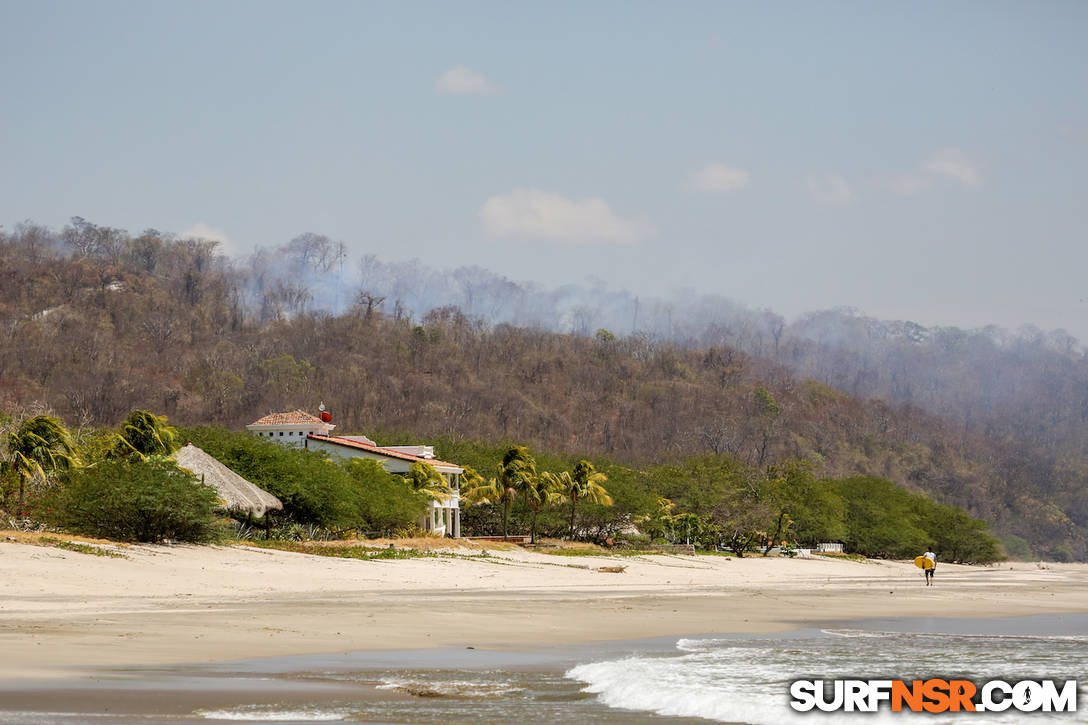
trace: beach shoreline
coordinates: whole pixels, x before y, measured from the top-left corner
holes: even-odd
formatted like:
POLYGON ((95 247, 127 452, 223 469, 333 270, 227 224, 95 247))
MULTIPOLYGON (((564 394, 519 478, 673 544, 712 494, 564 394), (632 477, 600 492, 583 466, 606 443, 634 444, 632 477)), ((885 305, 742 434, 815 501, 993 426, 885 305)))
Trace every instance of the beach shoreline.
MULTIPOLYGON (((37 722, 66 725, 91 717, 102 723, 190 723, 214 720, 397 722, 433 722, 416 719, 418 706, 454 707, 453 718, 442 722, 475 722, 475 714, 485 711, 498 723, 524 722, 517 714, 525 699, 510 695, 531 687, 551 687, 545 701, 576 703, 601 723, 670 723, 694 725, 706 719, 612 709, 586 690, 579 671, 586 664, 660 659, 665 665, 690 651, 704 651, 709 646, 804 647, 810 642, 903 633, 940 633, 941 638, 962 636, 1003 637, 1044 639, 1088 631, 1088 613, 1001 618, 912 617, 834 621, 772 634, 701 634, 575 644, 555 644, 513 649, 469 649, 462 647, 403 650, 366 650, 336 654, 293 655, 195 664, 183 663, 154 667, 99 667, 82 669, 82 677, 63 676, 53 679, 0 679, 0 723, 21 723, 26 716, 37 722)), ((559 723, 577 718, 560 715, 559 723)))
POLYGON ((908 562, 723 557, 717 556, 561 557, 518 549, 491 549, 487 558, 427 558, 383 561, 358 561, 247 547, 132 546, 121 560, 19 543, 0 543, 0 652, 0 682, 84 677, 103 668, 206 664, 256 658, 340 653, 466 648, 503 651, 555 646, 577 646, 682 636, 781 632, 816 623, 888 617, 996 617, 1087 612, 1088 565, 1004 563, 986 568, 941 564, 936 587, 924 587, 917 569, 908 562), (623 574, 598 571, 617 564, 627 567, 623 574))

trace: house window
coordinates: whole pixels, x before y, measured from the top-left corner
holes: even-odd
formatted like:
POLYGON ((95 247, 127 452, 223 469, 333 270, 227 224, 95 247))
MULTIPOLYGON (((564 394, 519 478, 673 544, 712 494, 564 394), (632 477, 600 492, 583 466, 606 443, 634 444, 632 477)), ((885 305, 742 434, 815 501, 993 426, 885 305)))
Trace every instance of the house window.
POLYGON ((281 436, 281 437, 285 434, 282 432, 283 431, 279 432, 279 436, 281 436))

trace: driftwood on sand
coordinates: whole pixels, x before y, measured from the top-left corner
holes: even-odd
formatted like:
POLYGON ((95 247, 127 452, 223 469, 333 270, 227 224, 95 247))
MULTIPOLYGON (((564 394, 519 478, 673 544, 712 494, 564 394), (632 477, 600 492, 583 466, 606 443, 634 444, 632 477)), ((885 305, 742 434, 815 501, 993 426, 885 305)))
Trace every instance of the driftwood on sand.
POLYGON ((604 573, 624 573, 627 567, 625 564, 620 566, 603 566, 598 568, 598 571, 604 573))

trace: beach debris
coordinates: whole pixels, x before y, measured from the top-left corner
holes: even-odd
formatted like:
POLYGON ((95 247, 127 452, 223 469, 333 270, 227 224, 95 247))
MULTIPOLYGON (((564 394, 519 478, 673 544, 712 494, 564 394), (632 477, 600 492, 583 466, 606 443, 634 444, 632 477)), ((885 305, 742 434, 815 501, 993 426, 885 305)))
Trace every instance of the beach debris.
POLYGON ((422 698, 439 698, 444 696, 444 693, 434 689, 424 686, 414 685, 410 685, 398 688, 397 688, 411 695, 422 698))
POLYGON ((620 566, 605 566, 599 567, 597 571, 603 573, 624 573, 627 567, 625 564, 620 566))

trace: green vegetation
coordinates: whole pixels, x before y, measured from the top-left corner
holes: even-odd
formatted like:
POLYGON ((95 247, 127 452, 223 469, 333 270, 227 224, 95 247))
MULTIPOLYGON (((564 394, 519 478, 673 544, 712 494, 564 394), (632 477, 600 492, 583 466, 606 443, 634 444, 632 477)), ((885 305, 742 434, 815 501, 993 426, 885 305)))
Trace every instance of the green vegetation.
POLYGON ((581 459, 569 475, 565 472, 560 480, 562 484, 561 489, 563 495, 570 500, 571 508, 569 530, 569 537, 573 542, 575 535, 575 525, 578 501, 582 500, 603 506, 612 506, 614 501, 602 484, 607 481, 607 476, 602 473, 596 472, 592 463, 581 459))
MULTIPOLYGON (((534 544, 539 534, 610 545, 628 553, 653 544, 688 544, 704 551, 729 551, 738 556, 770 552, 777 545, 786 553, 824 541, 842 541, 852 555, 909 559, 930 546, 946 561, 987 562, 1002 558, 1001 548, 981 520, 879 477, 820 478, 808 462, 791 461, 760 467, 726 454, 694 457, 673 465, 630 467, 600 457, 595 460, 531 452, 523 446, 443 439, 437 444, 441 457, 467 464, 462 482, 464 534, 490 535, 527 530, 534 544), (473 466, 497 471, 489 481, 475 474, 473 466)), ((31 476, 43 482, 26 509, 34 520, 74 532, 126 541, 208 541, 222 535, 216 519, 217 494, 163 456, 182 440, 193 442, 247 479, 280 498, 285 507, 268 546, 292 549, 306 539, 405 532, 424 511, 428 501, 450 494, 447 483, 432 465, 417 462, 404 477, 390 474, 375 460, 330 461, 325 455, 218 428, 172 429, 163 417, 138 409, 123 422, 120 433, 81 430, 79 450, 59 420, 42 416, 26 420, 9 435, 5 481, 31 476)), ((396 553, 330 546, 323 555, 359 558, 401 557, 396 553)), ((769 426, 780 412, 766 390, 753 394, 753 405, 769 426)), ((1021 556, 1026 545, 1010 538, 1009 543, 1021 556)), ((585 555, 574 549, 553 554, 585 555)))
POLYGON ((818 556, 829 558, 860 562, 866 560, 866 557, 860 554, 840 552, 813 552, 818 556))
POLYGON ((405 479, 413 490, 424 495, 427 499, 441 501, 452 494, 453 490, 442 475, 430 464, 423 462, 415 462, 410 467, 405 479))
POLYGON ((421 515, 431 494, 425 485, 417 492, 400 477, 390 474, 374 461, 357 460, 343 464, 332 462, 322 453, 287 447, 243 433, 238 433, 219 428, 186 428, 181 430, 181 438, 198 446, 246 479, 278 497, 284 505, 283 515, 287 520, 335 531, 355 531, 387 533, 406 527, 421 515))
POLYGON ((202 484, 191 474, 179 468, 169 459, 154 457, 143 461, 103 461, 88 467, 67 472, 60 485, 42 495, 39 516, 45 521, 66 530, 86 535, 123 541, 156 542, 165 539, 194 542, 209 542, 221 534, 215 513, 219 504, 216 490, 202 484))
POLYGON ((157 416, 147 410, 134 410, 122 424, 115 448, 115 456, 120 457, 136 457, 142 459, 156 455, 171 455, 178 447, 176 429, 168 425, 165 416, 157 416))
MULTIPOLYGON (((481 479, 463 488, 463 493, 466 503, 473 505, 498 503, 502 505, 502 533, 504 540, 508 539, 510 510, 515 499, 523 491, 531 487, 537 476, 535 459, 528 453, 528 449, 522 446, 514 446, 505 452, 497 468, 496 476, 485 481, 481 479)), ((535 542, 535 518, 534 516, 533 539, 535 542)))
POLYGON ((8 434, 7 441, 8 460, 3 464, 19 477, 18 505, 16 510, 21 517, 26 515, 25 502, 27 483, 36 477, 45 480, 51 473, 69 469, 78 462, 74 443, 68 431, 57 418, 41 415, 24 420, 15 431, 8 434))
MULTIPOLYGON (((468 493, 467 500, 476 504, 465 508, 466 533, 492 535, 513 529, 554 537, 565 536, 603 543, 608 539, 622 539, 633 526, 649 536, 642 543, 692 544, 702 551, 729 551, 738 556, 769 552, 772 547, 782 545, 785 552, 827 541, 843 542, 853 557, 912 558, 932 544, 945 561, 988 562, 1003 558, 998 541, 990 535, 984 523, 951 506, 943 505, 882 478, 861 476, 842 479, 817 478, 812 466, 799 460, 761 469, 725 455, 692 458, 678 465, 633 469, 604 460, 576 462, 574 472, 542 470, 529 478, 546 486, 547 498, 524 485, 495 490, 497 478, 468 493), (585 509, 571 506, 574 478, 600 488, 595 495, 577 494, 585 509)), ((505 446, 445 440, 438 447, 442 457, 456 461, 461 454, 484 466, 488 457, 533 461, 533 471, 545 467, 567 468, 567 459, 505 446)), ((548 552, 574 556, 590 554, 576 550, 548 552)))
POLYGON ((544 472, 526 480, 520 491, 522 500, 531 512, 530 529, 530 543, 536 544, 537 524, 541 511, 563 500, 563 492, 565 484, 564 475, 569 482, 569 474, 564 472, 558 476, 549 472, 544 472))
POLYGON ((1025 540, 1020 537, 1011 534, 1001 538, 1002 546, 1009 557, 1016 560, 1025 561, 1036 558, 1030 546, 1025 540))
POLYGON ((363 545, 351 546, 326 546, 305 542, 297 542, 271 539, 248 541, 247 545, 263 548, 337 558, 344 558, 368 561, 381 560, 393 560, 423 558, 451 558, 469 560, 479 560, 491 558, 489 554, 483 552, 476 554, 462 554, 447 552, 439 552, 389 546, 385 548, 367 547, 363 545))
POLYGON ((35 543, 74 552, 98 556, 113 558, 127 558, 123 554, 105 549, 97 546, 50 537, 43 536, 37 539, 35 543))
MULTIPOLYGON (((362 432, 393 443, 376 425, 411 434, 404 442, 439 441, 444 457, 493 476, 505 450, 529 444, 540 472, 569 472, 584 458, 606 476, 612 508, 581 499, 567 507, 541 506, 536 512, 538 534, 569 537, 572 508, 577 538, 615 538, 638 516, 664 533, 682 526, 686 538, 720 539, 741 550, 765 549, 769 540, 817 538, 855 520, 858 541, 886 551, 879 528, 862 532, 866 511, 801 511, 788 486, 766 491, 758 483, 790 476, 769 469, 808 460, 814 482, 860 476, 884 479, 986 521, 1019 556, 1088 560, 1088 417, 1082 392, 1088 387, 1088 360, 1077 342, 1061 332, 939 329, 874 320, 839 310, 806 315, 789 325, 774 313, 704 303, 668 312, 670 341, 642 325, 651 313, 634 299, 631 335, 587 308, 576 335, 473 318, 483 309, 527 312, 547 297, 475 268, 429 279, 426 289, 460 290, 472 310, 448 306, 424 312, 390 291, 419 278, 419 267, 368 260, 365 286, 342 298, 356 304, 333 311, 316 280, 327 279, 336 244, 320 235, 302 234, 281 249, 230 261, 208 240, 180 239, 149 229, 136 235, 76 218, 59 231, 26 222, 0 232, 0 400, 19 420, 0 414, 5 465, 0 474, 0 508, 19 519, 18 496, 56 479, 50 466, 65 467, 63 458, 45 456, 40 472, 15 459, 7 435, 41 410, 69 421, 85 464, 108 458, 117 440, 100 434, 139 408, 167 413, 173 421, 238 430, 261 412, 309 406, 323 397, 334 406, 338 432, 362 432), (754 487, 717 490, 699 470, 733 466, 697 462, 723 456, 749 470, 754 487), (698 490, 683 501, 661 469, 692 476, 698 490), (655 504, 655 494, 677 501, 672 515, 696 514, 701 519, 667 522, 655 504)), ((263 484, 289 500, 288 520, 320 521, 337 531, 374 517, 328 476, 286 458, 263 484)), ((531 507, 517 494, 507 502, 465 508, 462 530, 492 532, 533 530, 531 507)))

